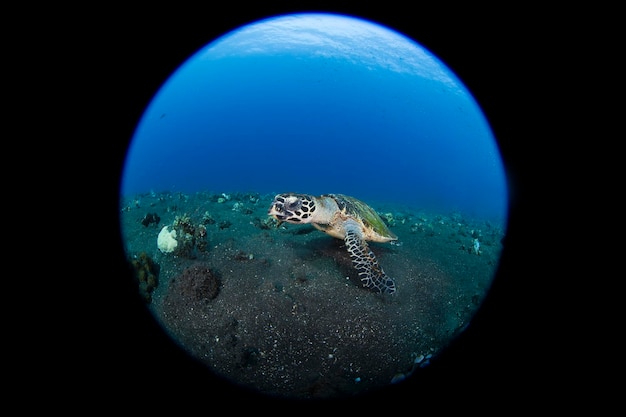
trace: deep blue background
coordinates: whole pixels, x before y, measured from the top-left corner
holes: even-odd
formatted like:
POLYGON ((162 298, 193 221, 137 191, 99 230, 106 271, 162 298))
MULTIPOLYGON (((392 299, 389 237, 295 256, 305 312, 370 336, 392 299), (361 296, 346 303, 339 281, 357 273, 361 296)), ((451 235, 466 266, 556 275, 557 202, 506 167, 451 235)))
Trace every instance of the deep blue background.
POLYGON ((154 191, 191 192, 201 191, 274 193, 292 191, 317 194, 328 193, 350 194, 372 204, 393 203, 447 212, 452 211, 504 220, 507 209, 507 189, 504 171, 495 139, 480 109, 462 83, 442 63, 416 43, 396 33, 362 20, 334 16, 304 15, 265 21, 242 29, 203 48, 179 68, 156 95, 138 125, 130 147, 123 176, 121 195, 126 196, 154 191))

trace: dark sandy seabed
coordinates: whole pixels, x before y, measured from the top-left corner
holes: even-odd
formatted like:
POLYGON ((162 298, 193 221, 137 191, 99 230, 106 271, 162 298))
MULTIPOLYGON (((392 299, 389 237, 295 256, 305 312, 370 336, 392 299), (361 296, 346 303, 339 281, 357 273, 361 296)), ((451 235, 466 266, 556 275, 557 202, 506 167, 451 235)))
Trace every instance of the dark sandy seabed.
POLYGON ((338 398, 366 393, 419 373, 466 327, 483 300, 493 280, 502 248, 504 225, 455 213, 432 213, 413 208, 371 204, 400 239, 393 243, 369 243, 386 273, 395 279, 397 290, 394 295, 380 295, 362 287, 342 240, 333 238, 308 225, 278 224, 266 215, 274 194, 236 193, 145 193, 121 200, 121 225, 127 256, 133 268, 138 289, 148 308, 175 342, 216 374, 232 382, 272 396, 300 399, 313 398, 338 398), (164 226, 176 229, 179 244, 173 253, 162 253, 157 246, 158 235, 164 226), (481 242, 478 254, 474 249, 474 238, 481 242))

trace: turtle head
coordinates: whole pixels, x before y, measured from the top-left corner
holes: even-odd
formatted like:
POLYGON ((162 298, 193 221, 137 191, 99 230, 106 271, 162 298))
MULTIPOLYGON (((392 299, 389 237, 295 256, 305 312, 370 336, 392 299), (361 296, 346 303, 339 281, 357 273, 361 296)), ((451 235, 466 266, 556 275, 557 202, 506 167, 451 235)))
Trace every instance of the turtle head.
POLYGON ((276 195, 268 211, 268 214, 281 222, 296 223, 311 223, 311 217, 316 208, 314 197, 310 195, 291 193, 285 193, 276 195))

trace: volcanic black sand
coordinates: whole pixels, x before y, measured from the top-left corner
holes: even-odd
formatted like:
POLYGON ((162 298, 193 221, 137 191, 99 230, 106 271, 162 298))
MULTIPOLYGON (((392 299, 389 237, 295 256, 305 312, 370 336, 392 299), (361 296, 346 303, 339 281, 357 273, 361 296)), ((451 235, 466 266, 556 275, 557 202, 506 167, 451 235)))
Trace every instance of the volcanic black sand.
POLYGON ((502 223, 467 217, 459 213, 433 213, 414 208, 372 204, 400 240, 392 243, 369 243, 386 273, 395 278, 397 293, 382 296, 362 288, 342 240, 333 238, 307 225, 278 224, 266 214, 274 195, 211 193, 192 194, 172 193, 150 193, 122 199, 120 208, 121 226, 128 259, 134 269, 137 288, 148 309, 179 346, 214 372, 232 382, 272 396, 291 398, 334 398, 366 393, 421 373, 466 328, 490 288, 502 249, 501 242, 505 231, 502 223), (157 246, 158 235, 165 226, 177 230, 178 247, 172 252, 164 254, 157 246))

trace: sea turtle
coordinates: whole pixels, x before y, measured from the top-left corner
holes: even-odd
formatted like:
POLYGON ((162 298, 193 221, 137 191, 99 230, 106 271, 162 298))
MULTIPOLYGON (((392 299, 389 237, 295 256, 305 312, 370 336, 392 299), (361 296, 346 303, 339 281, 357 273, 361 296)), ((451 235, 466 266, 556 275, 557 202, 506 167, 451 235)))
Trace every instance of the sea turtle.
POLYGON ((351 258, 353 267, 357 270, 360 278, 364 286, 376 292, 392 294, 396 291, 394 280, 386 275, 366 241, 385 242, 397 240, 397 236, 391 232, 375 210, 358 199, 340 194, 327 194, 319 196, 294 193, 284 193, 276 195, 267 213, 279 221, 297 224, 310 223, 316 228, 336 238, 343 239, 351 258))

